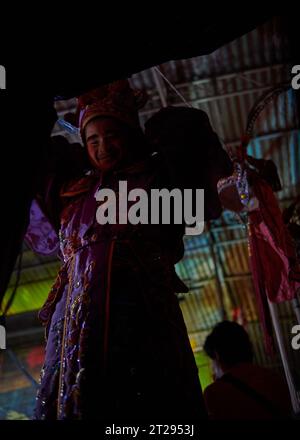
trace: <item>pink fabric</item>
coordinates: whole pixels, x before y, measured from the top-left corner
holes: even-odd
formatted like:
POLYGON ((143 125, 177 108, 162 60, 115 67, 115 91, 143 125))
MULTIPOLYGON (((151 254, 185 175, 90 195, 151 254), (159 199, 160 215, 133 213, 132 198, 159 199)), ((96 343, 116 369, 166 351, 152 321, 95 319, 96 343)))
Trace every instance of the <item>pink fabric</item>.
POLYGON ((293 299, 296 295, 296 291, 300 288, 300 277, 298 282, 293 277, 298 272, 295 251, 292 240, 282 219, 282 215, 276 198, 271 188, 266 182, 256 176, 253 187, 255 195, 259 201, 259 209, 249 212, 249 245, 250 263, 260 319, 264 334, 266 350, 270 354, 274 354, 273 332, 270 314, 267 299, 277 303, 293 299))
POLYGON ((261 179, 257 179, 254 186, 254 192, 259 201, 259 209, 249 213, 250 250, 252 259, 259 255, 261 268, 257 268, 257 261, 255 265, 262 279, 265 293, 271 302, 280 302, 293 299, 296 295, 296 291, 300 288, 300 282, 293 278, 292 273, 296 274, 298 270, 297 266, 295 249, 292 240, 286 227, 282 219, 282 215, 276 199, 270 186, 261 179), (251 252, 255 246, 258 253, 251 252))

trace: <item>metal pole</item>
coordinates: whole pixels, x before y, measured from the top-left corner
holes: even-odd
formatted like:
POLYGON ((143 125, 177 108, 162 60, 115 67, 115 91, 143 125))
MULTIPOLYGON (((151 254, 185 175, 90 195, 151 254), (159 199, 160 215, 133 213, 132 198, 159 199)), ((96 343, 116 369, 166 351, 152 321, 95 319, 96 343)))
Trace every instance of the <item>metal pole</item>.
POLYGON ((227 314, 224 303, 223 297, 223 290, 221 281, 220 272, 221 268, 219 266, 219 262, 215 251, 214 244, 214 238, 212 233, 210 229, 210 225, 208 221, 207 224, 208 239, 210 251, 213 260, 215 275, 216 290, 219 303, 222 320, 224 320, 227 318, 227 314))
POLYGON ((167 107, 167 102, 165 94, 165 92, 162 85, 161 80, 158 76, 156 69, 153 66, 151 69, 154 81, 163 107, 167 107))
POLYGON ((300 413, 300 403, 298 393, 295 387, 288 360, 286 348, 284 342, 282 331, 280 327, 278 315, 278 311, 275 304, 268 299, 268 303, 270 311, 272 321, 277 341, 282 362, 290 394, 293 409, 296 414, 300 413))

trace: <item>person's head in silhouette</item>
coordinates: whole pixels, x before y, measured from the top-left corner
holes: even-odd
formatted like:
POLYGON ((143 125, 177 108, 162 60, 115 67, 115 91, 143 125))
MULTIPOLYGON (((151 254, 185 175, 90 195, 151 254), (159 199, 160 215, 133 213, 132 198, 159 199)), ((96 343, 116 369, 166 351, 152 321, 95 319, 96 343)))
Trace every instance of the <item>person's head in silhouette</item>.
POLYGON ((219 378, 231 368, 236 365, 242 363, 251 363, 253 360, 253 349, 248 335, 244 328, 236 322, 228 321, 223 321, 215 326, 211 333, 207 337, 204 345, 204 349, 208 356, 212 359, 213 363, 214 375, 216 379, 219 378))

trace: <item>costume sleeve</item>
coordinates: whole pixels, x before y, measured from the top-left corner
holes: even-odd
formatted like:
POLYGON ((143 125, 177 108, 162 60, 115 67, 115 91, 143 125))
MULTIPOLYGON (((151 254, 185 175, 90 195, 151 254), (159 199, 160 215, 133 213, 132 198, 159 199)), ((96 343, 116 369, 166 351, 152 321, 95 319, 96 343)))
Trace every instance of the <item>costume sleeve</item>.
POLYGON ((42 255, 54 255, 59 253, 59 240, 58 235, 60 220, 60 197, 59 199, 60 182, 52 175, 48 175, 45 179, 43 187, 32 201, 30 209, 29 223, 27 229, 24 239, 27 245, 35 252, 42 255))
POLYGON ((51 138, 47 151, 46 165, 40 180, 39 189, 31 205, 29 223, 25 237, 25 241, 33 251, 43 255, 53 255, 60 254, 58 233, 60 226, 60 216, 62 209, 61 190, 68 182, 78 178, 75 176, 80 176, 88 164, 86 158, 84 149, 78 144, 70 144, 62 135, 51 138))
POLYGON ((30 247, 33 251, 39 254, 44 255, 50 255, 57 254, 59 250, 59 244, 58 235, 55 229, 43 211, 40 205, 35 198, 32 202, 30 210, 30 218, 29 223, 25 237, 25 241, 30 247))

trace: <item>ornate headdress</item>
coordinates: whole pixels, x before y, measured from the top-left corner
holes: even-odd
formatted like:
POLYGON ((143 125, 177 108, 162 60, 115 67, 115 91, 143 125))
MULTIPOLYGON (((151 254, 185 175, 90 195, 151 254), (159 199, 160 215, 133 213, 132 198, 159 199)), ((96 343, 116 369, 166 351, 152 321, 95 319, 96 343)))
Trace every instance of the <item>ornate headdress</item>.
POLYGON ((87 124, 94 118, 102 116, 112 117, 121 121, 135 128, 139 128, 138 110, 144 106, 147 100, 147 95, 145 91, 139 90, 133 90, 130 86, 128 80, 119 80, 100 87, 84 94, 77 98, 77 110, 75 114, 67 114, 64 119, 79 129, 82 139, 84 139, 84 131, 87 124))

